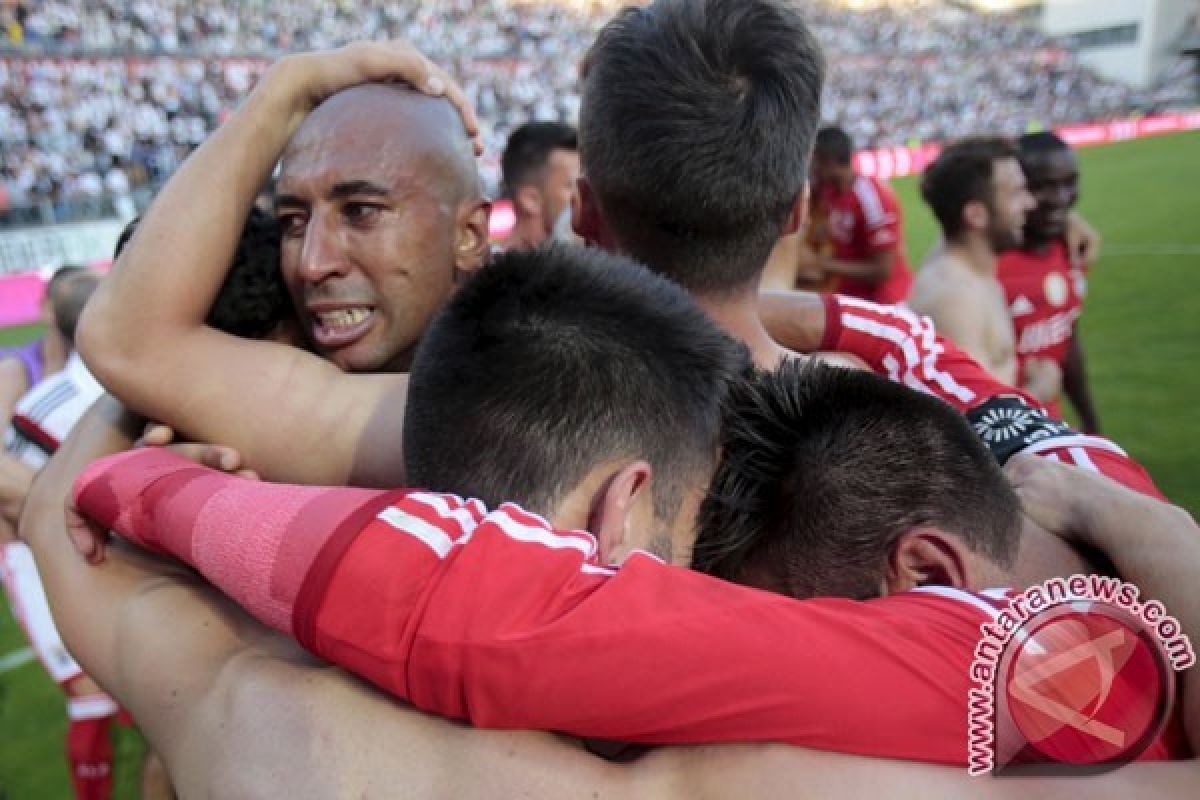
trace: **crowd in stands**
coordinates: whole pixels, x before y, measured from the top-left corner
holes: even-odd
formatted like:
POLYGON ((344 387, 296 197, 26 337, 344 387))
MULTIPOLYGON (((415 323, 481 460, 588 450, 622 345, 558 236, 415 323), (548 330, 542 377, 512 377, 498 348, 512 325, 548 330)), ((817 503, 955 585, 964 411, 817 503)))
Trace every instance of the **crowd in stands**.
MULTIPOLYGON (((510 131, 529 118, 575 121, 579 105, 577 72, 580 55, 619 2, 612 0, 521 2, 517 0, 337 0, 246 0, 234 4, 212 0, 9 0, 0 6, 0 208, 50 207, 52 212, 102 197, 148 194, 227 113, 272 58, 289 51, 331 47, 354 39, 403 37, 448 67, 468 92, 485 123, 488 149, 483 174, 492 191, 500 190, 497 158, 510 131)), ((1073 53, 1011 16, 976 14, 951 5, 923 4, 918 10, 902 2, 865 12, 847 11, 835 0, 808 0, 810 19, 829 56, 831 76, 825 98, 825 117, 844 126, 861 147, 940 139, 980 130, 1020 133, 1029 127, 1106 118, 1149 107, 1159 98, 1102 79, 1079 65, 1073 53)))

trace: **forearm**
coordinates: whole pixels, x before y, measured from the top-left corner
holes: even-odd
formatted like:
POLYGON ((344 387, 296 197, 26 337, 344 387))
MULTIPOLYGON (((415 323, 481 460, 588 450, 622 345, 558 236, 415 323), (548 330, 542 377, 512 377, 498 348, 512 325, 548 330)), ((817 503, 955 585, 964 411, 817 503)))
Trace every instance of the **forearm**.
POLYGON ((762 290, 758 296, 758 310, 769 335, 784 347, 799 352, 814 352, 821 348, 826 329, 826 307, 821 295, 809 292, 782 290, 762 290))
POLYGON ((23 462, 9 455, 0 453, 0 518, 13 525, 17 522, 34 476, 34 470, 23 462))
POLYGON ((1168 614, 1178 620, 1181 631, 1190 640, 1188 669, 1183 675, 1183 716, 1192 749, 1200 752, 1200 676, 1195 665, 1195 646, 1200 640, 1200 592, 1196 592, 1196 581, 1200 571, 1200 530, 1190 515, 1181 508, 1150 498, 1095 475, 1080 473, 1078 479, 1093 482, 1094 490, 1079 493, 1086 498, 1075 530, 1082 541, 1106 553, 1123 577, 1139 588, 1144 604, 1151 600, 1160 602, 1168 614))
POLYGON ((877 253, 870 258, 852 261, 838 258, 821 258, 820 263, 823 270, 843 277, 852 278, 865 283, 880 283, 887 280, 892 273, 892 267, 896 255, 891 251, 877 253))
POLYGON ((319 561, 324 544, 336 534, 343 521, 361 515, 363 508, 392 493, 353 489, 333 489, 262 483, 221 473, 165 451, 149 448, 102 459, 89 466, 75 484, 76 505, 82 514, 137 545, 193 567, 262 622, 291 635, 298 596, 310 569, 319 561), (303 524, 304 518, 321 521, 310 530, 303 524))
POLYGON ((1099 425, 1091 394, 1087 375, 1084 354, 1077 329, 1072 336, 1063 370, 1063 387, 1065 394, 1079 415, 1082 428, 1085 433, 1099 433, 1099 425))
POLYGON ((18 402, 22 395, 30 388, 28 379, 24 366, 17 358, 0 358, 0 432, 9 425, 18 402))
POLYGON ((123 449, 131 444, 134 432, 124 427, 123 409, 110 397, 104 395, 85 415, 33 482, 20 519, 19 533, 32 550, 59 630, 72 653, 94 678, 108 687, 115 677, 116 629, 106 612, 120 605, 128 588, 120 571, 107 568, 93 570, 75 549, 66 530, 64 509, 75 475, 95 457, 123 449))
POLYGON ((1037 360, 1030 360, 1026 365, 1023 389, 1041 403, 1046 404, 1054 403, 1058 398, 1062 389, 1062 374, 1056 363, 1037 363, 1037 360))

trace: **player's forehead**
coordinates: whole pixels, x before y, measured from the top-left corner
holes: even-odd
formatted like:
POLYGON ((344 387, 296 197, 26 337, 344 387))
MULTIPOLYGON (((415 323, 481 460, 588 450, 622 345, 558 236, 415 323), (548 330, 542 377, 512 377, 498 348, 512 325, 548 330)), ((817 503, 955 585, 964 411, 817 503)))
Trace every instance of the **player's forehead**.
POLYGON ((993 172, 993 182, 998 189, 1011 190, 1018 190, 1024 187, 1026 182, 1024 171, 1016 158, 1008 157, 994 161, 993 172))
POLYGON ((396 191, 421 188, 433 189, 441 177, 432 167, 450 135, 446 115, 432 114, 408 94, 399 94, 391 87, 360 87, 334 96, 307 118, 290 140, 282 156, 277 186, 278 193, 302 196, 321 193, 331 186, 352 182, 368 182, 396 191))
POLYGON ((1027 179, 1032 182, 1060 181, 1078 178, 1078 163, 1074 152, 1068 149, 1022 155, 1021 163, 1025 172, 1027 179))

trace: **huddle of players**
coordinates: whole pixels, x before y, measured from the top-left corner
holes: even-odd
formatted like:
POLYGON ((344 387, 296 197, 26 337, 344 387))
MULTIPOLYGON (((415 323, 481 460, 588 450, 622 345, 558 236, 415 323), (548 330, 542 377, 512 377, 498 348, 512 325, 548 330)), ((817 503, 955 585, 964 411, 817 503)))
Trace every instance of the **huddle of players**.
MULTIPOLYGON (((804 218, 807 147, 814 134, 822 70, 818 49, 797 14, 780 2, 663 1, 619 15, 600 35, 586 64, 577 231, 593 244, 632 255, 677 285, 623 258, 562 247, 502 255, 486 267, 486 208, 471 177, 469 146, 447 104, 392 87, 352 85, 401 76, 428 92, 434 71, 405 47, 370 45, 280 61, 247 104, 170 182, 86 315, 81 346, 100 379, 132 407, 202 440, 230 442, 267 478, 312 483, 426 487, 414 492, 323 489, 248 483, 149 450, 91 466, 77 488, 80 511, 136 542, 192 564, 260 620, 422 709, 488 726, 541 728, 637 743, 772 741, 946 763, 964 762, 968 667, 980 624, 996 614, 999 598, 979 591, 1079 569, 1081 560, 1047 531, 1021 530, 1016 499, 998 464, 1041 436, 989 453, 958 414, 1024 401, 906 311, 833 297, 757 295, 758 278, 774 244, 804 218), (293 347, 218 334, 203 324, 258 186, 282 151, 278 188, 282 266, 305 338, 335 365, 293 347), (848 351, 877 372, 947 400, 950 406, 864 374, 796 364, 776 340, 804 351, 848 351), (677 41, 694 42, 703 63, 649 59, 677 41), (757 593, 682 568, 696 565, 782 594, 757 593), (743 133, 737 148, 696 133, 722 127, 743 133), (878 599, 863 603, 792 599, 816 594, 878 599), (915 465, 896 476, 890 457, 915 465)), ((104 556, 103 543, 75 519, 74 541, 96 565, 76 561, 54 513, 76 471, 120 439, 105 402, 37 485, 23 521, 68 643, 143 724, 181 787, 209 787, 234 730, 245 782, 274 763, 257 736, 278 711, 214 723, 234 691, 309 700, 355 694, 362 717, 336 716, 335 729, 357 742, 383 708, 397 749, 418 730, 446 732, 309 666, 212 596, 125 554, 104 556), (109 619, 86 618, 64 586, 123 598, 109 619), (172 619, 178 630, 148 629, 148 619, 172 619)), ((1016 460, 1010 470, 1017 481, 1051 480, 1108 504, 1107 524, 1088 532, 1129 577, 1157 582, 1113 531, 1136 513, 1149 533, 1170 536, 1192 524, 1168 508, 1079 471, 1016 460)), ((1151 493, 1146 475, 1111 444, 1075 436, 1043 417, 1050 448, 1090 452, 1089 463, 1151 493)), ((387 759, 355 762, 333 742, 316 777, 361 781, 388 771, 387 759)), ((531 739, 518 743, 544 764, 578 757, 531 739)), ((495 742, 478 733, 471 752, 486 763, 495 742)), ((271 741, 303 748, 305 725, 271 741)), ((721 786, 737 767, 697 772, 721 786)), ((212 449, 225 469, 239 466, 233 453, 212 449)), ((944 781, 947 774, 913 768, 919 780, 944 781)))
POLYGON ((1052 132, 1030 133, 1013 141, 997 137, 974 137, 951 143, 925 171, 921 193, 940 224, 943 240, 914 279, 905 259, 900 205, 888 184, 855 171, 853 142, 839 127, 825 127, 817 133, 811 172, 813 201, 807 229, 781 241, 766 270, 765 285, 775 288, 808 287, 888 304, 905 302, 933 319, 939 331, 975 357, 1003 382, 1023 387, 1057 418, 1059 397, 1065 392, 1079 414, 1084 432, 1099 430, 1076 328, 1086 290, 1086 269, 1098 250, 1098 235, 1072 210, 1078 198, 1078 166, 1072 150, 1052 132))

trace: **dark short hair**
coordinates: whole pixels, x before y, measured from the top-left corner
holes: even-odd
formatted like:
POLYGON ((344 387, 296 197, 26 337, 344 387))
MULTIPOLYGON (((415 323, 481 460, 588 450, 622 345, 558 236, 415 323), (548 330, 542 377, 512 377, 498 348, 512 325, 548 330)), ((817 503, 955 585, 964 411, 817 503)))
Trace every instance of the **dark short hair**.
POLYGON ((962 139, 948 145, 924 171, 920 187, 922 196, 931 209, 946 237, 955 237, 963 231, 965 224, 962 217, 963 210, 970 202, 982 202, 991 206, 994 199, 994 163, 1007 158, 1017 158, 1018 154, 1014 143, 1009 138, 980 136, 962 139))
MULTIPOLYGON (((230 267, 206 320, 206 324, 228 333, 246 338, 261 338, 273 332, 281 322, 291 314, 291 303, 279 268, 280 250, 280 233, 277 221, 272 214, 255 207, 250 211, 238 242, 230 267)), ((118 238, 113 259, 118 258, 136 231, 140 218, 135 217, 124 228, 118 238)))
POLYGON ((509 500, 546 515, 597 465, 611 458, 643 458, 652 465, 654 506, 661 520, 673 519, 687 488, 708 478, 716 458, 722 403, 729 382, 743 374, 750 360, 746 349, 719 330, 680 287, 653 274, 630 259, 580 247, 555 244, 528 251, 508 251, 474 276, 435 317, 419 345, 411 372, 403 437, 409 484, 478 498, 493 506, 509 500))
POLYGON ((848 133, 838 126, 826 126, 817 132, 814 149, 814 156, 842 165, 850 165, 854 152, 854 144, 848 133))
POLYGON ((229 271, 208 314, 206 324, 231 334, 247 338, 260 338, 272 333, 291 312, 291 302, 280 271, 280 230, 274 215, 257 208, 251 208, 238 242, 229 271))
POLYGON ((732 390, 722 440, 723 456, 699 515, 694 567, 717 576, 798 597, 823 595, 865 598, 879 595, 891 547, 907 531, 927 525, 961 536, 971 549, 1006 567, 1014 563, 1019 533, 1019 502, 999 467, 965 420, 945 402, 866 372, 793 361, 770 373, 763 372, 732 390))
POLYGON ((1071 150, 1070 146, 1060 137, 1052 131, 1040 131, 1025 134, 1017 138, 1016 144, 1019 155, 1022 159, 1027 156, 1037 156, 1071 150))
POLYGON ((74 346, 76 328, 87 302, 99 284, 99 276, 83 267, 68 266, 58 269, 47 284, 47 294, 53 307, 55 326, 67 342, 74 346))
POLYGON ((501 160, 502 174, 506 192, 511 195, 519 188, 540 179, 540 174, 555 150, 578 151, 578 136, 574 127, 556 122, 530 122, 519 127, 510 136, 501 160))
POLYGON ((580 133, 582 168, 622 249, 693 291, 726 292, 743 288, 757 279, 806 181, 825 68, 821 50, 797 9, 783 0, 657 0, 644 8, 625 8, 602 29, 584 61, 580 133))

